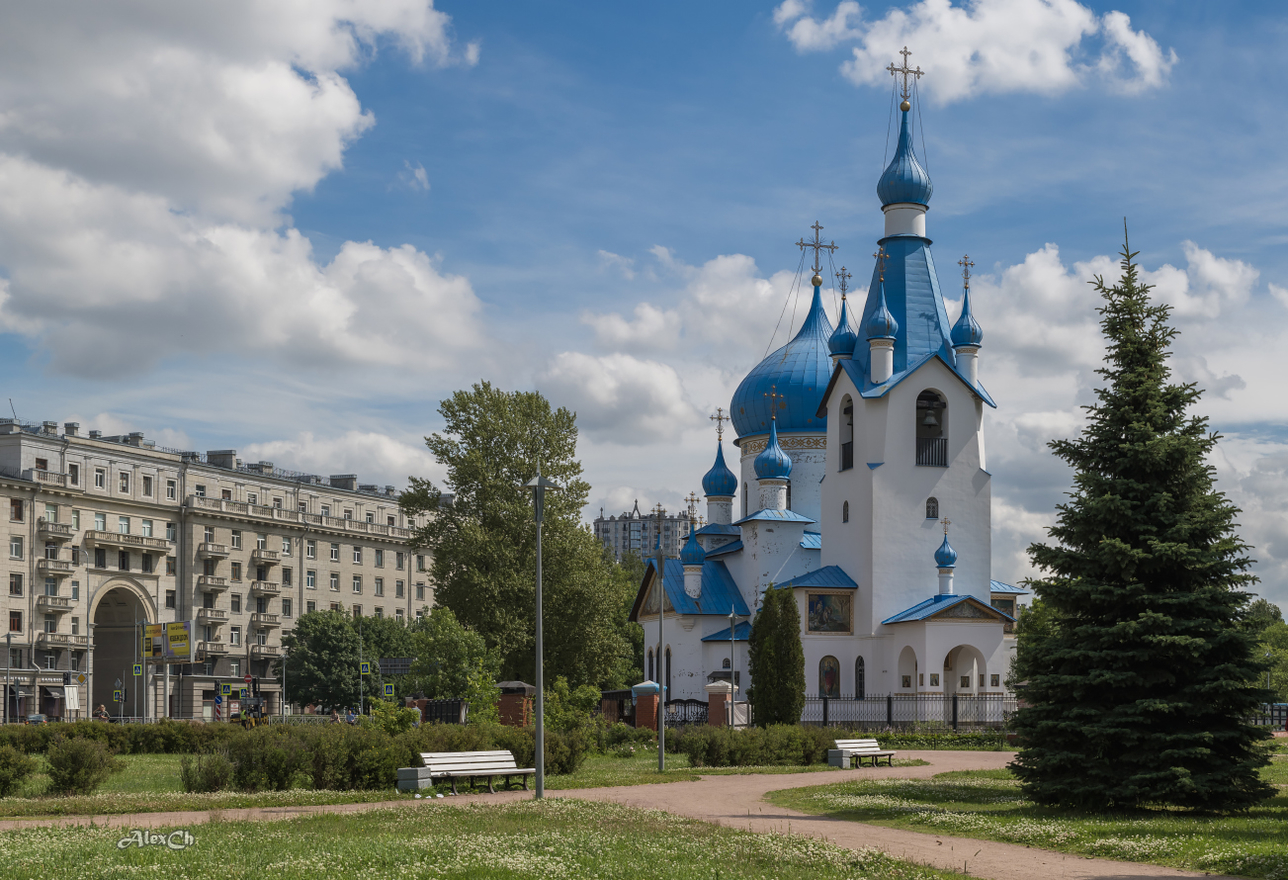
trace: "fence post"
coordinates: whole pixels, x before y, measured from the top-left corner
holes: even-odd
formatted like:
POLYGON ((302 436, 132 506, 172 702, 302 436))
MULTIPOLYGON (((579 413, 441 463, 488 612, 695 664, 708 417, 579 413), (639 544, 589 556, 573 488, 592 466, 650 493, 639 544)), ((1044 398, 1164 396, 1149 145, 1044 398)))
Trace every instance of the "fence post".
POLYGON ((887 716, 887 727, 893 727, 893 697, 891 693, 888 693, 886 702, 887 716))
POLYGON ((829 698, 825 695, 822 699, 822 726, 825 728, 829 726, 829 698))
POLYGON ((952 699, 952 727, 955 733, 958 731, 958 705, 959 695, 954 692, 952 699))

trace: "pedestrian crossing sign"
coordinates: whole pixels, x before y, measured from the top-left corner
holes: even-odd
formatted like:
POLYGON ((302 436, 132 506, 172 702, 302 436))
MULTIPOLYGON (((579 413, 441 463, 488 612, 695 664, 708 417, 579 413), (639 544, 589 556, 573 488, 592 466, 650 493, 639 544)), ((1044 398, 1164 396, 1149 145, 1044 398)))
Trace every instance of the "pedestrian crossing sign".
POLYGON ((134 663, 132 675, 136 677, 143 675, 142 667, 142 663, 134 663))
POLYGON ((384 697, 391 699, 394 697, 394 685, 391 683, 386 683, 384 686, 384 697))
POLYGON ((225 696, 230 696, 232 692, 231 685, 227 683, 223 683, 220 687, 220 695, 225 696))
POLYGON ((371 674, 371 661, 360 661, 360 674, 367 675, 371 674))
POLYGON ((113 691, 113 701, 117 703, 123 702, 123 693, 121 689, 117 689, 113 691))

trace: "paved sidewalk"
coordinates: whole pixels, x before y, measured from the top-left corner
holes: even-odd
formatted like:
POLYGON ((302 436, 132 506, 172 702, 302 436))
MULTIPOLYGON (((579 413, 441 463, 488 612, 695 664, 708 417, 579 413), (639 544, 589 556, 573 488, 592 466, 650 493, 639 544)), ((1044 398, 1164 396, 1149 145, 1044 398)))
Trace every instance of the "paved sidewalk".
MULTIPOLYGON (((1138 878, 1216 877, 1158 866, 1081 857, 1017 845, 907 831, 804 814, 764 802, 766 792, 831 783, 851 778, 926 778, 950 770, 1003 768, 1012 756, 1002 752, 903 751, 901 757, 926 759, 928 766, 865 768, 824 773, 704 776, 700 781, 574 790, 547 790, 547 796, 614 802, 630 806, 655 809, 743 830, 799 834, 822 838, 848 849, 875 847, 897 858, 994 880, 1134 880, 1138 878)), ((356 804, 232 809, 225 810, 2 820, 0 831, 26 828, 84 826, 134 828, 190 827, 212 821, 269 821, 326 813, 357 813, 387 808, 424 809, 463 803, 508 803, 533 797, 531 792, 511 791, 455 797, 356 804)))

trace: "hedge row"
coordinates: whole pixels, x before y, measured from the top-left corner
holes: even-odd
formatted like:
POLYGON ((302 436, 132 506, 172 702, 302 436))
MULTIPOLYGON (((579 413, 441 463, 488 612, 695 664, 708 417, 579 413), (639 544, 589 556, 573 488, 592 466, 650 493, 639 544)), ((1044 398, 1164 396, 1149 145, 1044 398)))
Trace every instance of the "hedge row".
POLYGON ((0 726, 0 747, 8 745, 28 754, 44 754, 56 738, 82 738, 101 742, 116 754, 185 754, 208 751, 227 741, 241 731, 240 725, 231 724, 214 724, 166 719, 161 719, 154 723, 142 724, 116 724, 93 720, 81 720, 73 722, 29 725, 11 724, 0 726))
POLYGON ((766 728, 735 729, 695 726, 684 728, 668 735, 668 750, 686 754, 692 766, 799 766, 826 763, 828 750, 834 748, 836 738, 876 738, 883 749, 1003 750, 1009 748, 1002 733, 953 734, 846 731, 842 729, 794 725, 772 725, 766 728))

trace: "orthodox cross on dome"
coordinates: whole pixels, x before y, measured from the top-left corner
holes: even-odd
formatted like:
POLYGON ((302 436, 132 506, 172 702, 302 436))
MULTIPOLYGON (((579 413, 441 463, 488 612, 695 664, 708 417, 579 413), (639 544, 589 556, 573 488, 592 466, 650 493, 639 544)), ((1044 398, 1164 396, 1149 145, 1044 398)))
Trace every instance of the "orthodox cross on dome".
MULTIPOLYGON (((907 64, 908 56, 913 53, 905 46, 900 53, 903 57, 903 66, 896 68, 892 62, 886 69, 896 77, 902 76, 903 79, 901 93, 904 103, 908 102, 910 95, 909 76, 918 79, 925 73, 919 68, 909 68, 907 64)), ((906 111, 907 107, 900 107, 906 111)))
POLYGON ((785 401, 785 395, 776 394, 776 385, 771 385, 771 391, 764 394, 770 401, 771 415, 771 420, 776 420, 776 409, 779 407, 785 407, 785 403, 780 401, 785 401), (775 406, 775 400, 780 402, 775 406))
POLYGON ((975 264, 970 259, 968 255, 964 255, 962 259, 958 261, 958 265, 962 267, 963 273, 964 288, 969 290, 969 280, 971 276, 970 270, 975 264))
POLYGON ((878 251, 872 255, 876 259, 879 273, 879 281, 883 283, 884 279, 884 268, 888 255, 883 246, 879 246, 878 251))
POLYGON ((950 520, 945 516, 940 522, 943 527, 944 533, 947 537, 949 526, 952 524, 950 520))
POLYGON ((658 502, 652 512, 657 522, 660 530, 663 518, 666 516, 667 511, 658 502))
POLYGON ((836 273, 839 283, 842 299, 845 299, 848 288, 848 279, 852 277, 852 274, 847 271, 845 266, 842 266, 840 272, 836 273))
POLYGON ((695 492, 691 491, 689 495, 685 499, 687 506, 690 523, 696 519, 696 511, 699 498, 695 492))
POLYGON ((717 423, 718 440, 722 442, 723 422, 726 421, 731 421, 731 417, 724 414, 722 407, 717 407, 717 413, 708 417, 717 423))
POLYGON ((834 241, 829 244, 824 244, 821 239, 819 234, 824 227, 819 224, 816 219, 816 223, 811 227, 814 231, 814 238, 812 242, 807 242, 802 238, 795 244, 803 250, 811 247, 814 251, 814 266, 811 268, 816 275, 821 272, 820 260, 819 255, 822 250, 834 251, 839 248, 834 241))

